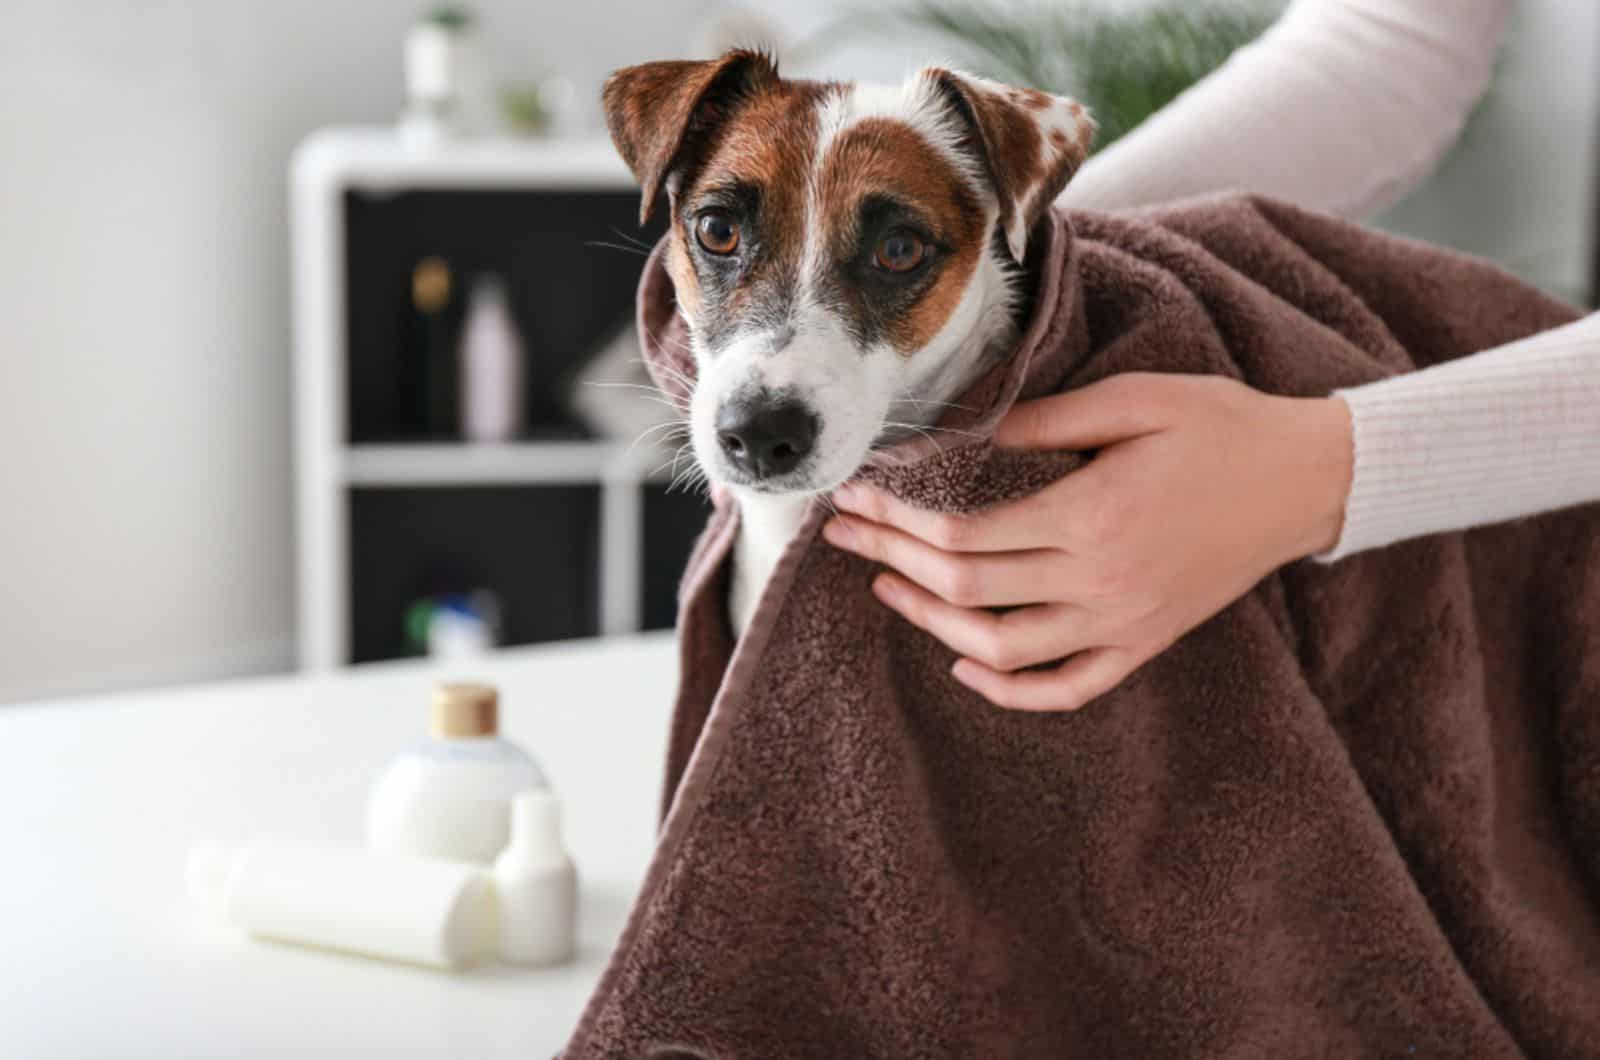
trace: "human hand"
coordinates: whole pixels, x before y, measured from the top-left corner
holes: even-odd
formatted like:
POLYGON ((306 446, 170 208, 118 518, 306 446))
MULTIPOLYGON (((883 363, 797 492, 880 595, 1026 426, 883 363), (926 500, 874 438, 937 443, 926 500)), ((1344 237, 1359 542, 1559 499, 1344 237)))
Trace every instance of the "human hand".
POLYGON ((846 484, 832 495, 841 513, 822 530, 829 543, 890 567, 872 582, 878 599, 958 652, 954 676, 999 706, 1027 710, 1073 710, 1107 690, 1286 562, 1333 547, 1338 538, 1352 474, 1351 422, 1343 400, 1270 396, 1223 377, 1129 373, 1014 408, 996 430, 996 445, 1011 448, 1099 450, 1093 460, 1036 494, 971 515, 921 511, 863 483, 846 484), (1027 669, 1054 660, 1065 660, 1048 669, 1027 669))

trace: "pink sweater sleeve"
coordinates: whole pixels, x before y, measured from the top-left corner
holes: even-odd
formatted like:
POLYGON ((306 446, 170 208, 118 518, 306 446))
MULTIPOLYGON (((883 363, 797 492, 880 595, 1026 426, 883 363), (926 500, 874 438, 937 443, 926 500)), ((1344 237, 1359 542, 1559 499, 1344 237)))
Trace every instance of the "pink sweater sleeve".
MULTIPOLYGON (((1239 189, 1268 194, 1361 220, 1397 200, 1425 178, 1449 148, 1490 78, 1512 5, 1511 0, 1296 0, 1278 23, 1212 74, 1118 142, 1090 159, 1060 198, 1063 206, 1100 209, 1136 207, 1209 192, 1239 189)), ((1600 314, 1573 325, 1453 363, 1338 393, 1350 408, 1354 438, 1354 471, 1340 539, 1323 562, 1404 539, 1600 500, 1600 314)))

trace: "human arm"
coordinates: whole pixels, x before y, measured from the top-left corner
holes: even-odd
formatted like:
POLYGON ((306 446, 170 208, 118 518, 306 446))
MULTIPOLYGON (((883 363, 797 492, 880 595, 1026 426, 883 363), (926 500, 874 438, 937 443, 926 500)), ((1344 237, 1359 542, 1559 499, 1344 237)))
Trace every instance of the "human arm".
POLYGON ((1118 141, 1089 159, 1057 201, 1067 208, 1112 209, 1145 206, 1227 189, 1262 193, 1359 220, 1375 214, 1425 179, 1453 142, 1490 80, 1495 56, 1506 31, 1513 0, 1298 0, 1256 41, 1238 50, 1226 63, 1118 141))
POLYGON ((1354 470, 1339 540, 1318 559, 1330 562, 1359 551, 1429 534, 1472 527, 1600 499, 1600 314, 1592 314, 1571 324, 1469 357, 1337 393, 1352 411, 1354 470))
POLYGON ((835 494, 844 515, 824 528, 828 541, 892 568, 873 582, 879 599, 959 653, 955 675, 998 705, 1023 709, 1075 709, 1106 690, 1283 564, 1312 554, 1326 561, 1397 540, 1600 500, 1600 319, 1600 315, 1469 358, 1317 399, 1278 398, 1217 377, 1128 374, 1016 408, 997 430, 997 444, 1023 448, 1096 448, 1095 460, 1037 494, 970 517, 921 512, 865 486, 835 494), (1065 658, 1049 670, 1029 668, 1065 658))

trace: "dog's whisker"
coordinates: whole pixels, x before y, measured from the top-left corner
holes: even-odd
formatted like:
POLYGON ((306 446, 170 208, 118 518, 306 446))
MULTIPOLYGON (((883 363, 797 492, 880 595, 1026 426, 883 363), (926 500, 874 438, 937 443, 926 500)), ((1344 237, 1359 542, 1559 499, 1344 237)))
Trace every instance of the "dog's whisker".
POLYGON ((589 240, 584 242, 584 246, 612 249, 642 257, 648 257, 648 253, 636 247, 599 240, 589 240))
POLYGON ((614 226, 611 226, 611 232, 619 238, 647 252, 654 250, 652 245, 637 237, 629 234, 614 226))
POLYGON ((670 467, 675 477, 678 462, 685 448, 689 448, 691 443, 686 443, 677 447, 670 458, 654 468, 649 472, 648 477, 655 477, 670 467))
POLYGON ((905 394, 896 399, 897 401, 919 406, 944 408, 971 413, 977 412, 972 407, 953 402, 938 401, 918 398, 905 394))
POLYGON ((938 444, 937 440, 923 427, 913 424, 886 423, 885 425, 891 429, 896 429, 911 432, 924 439, 936 445, 938 444))
POLYGON ((633 399, 647 401, 661 405, 681 414, 685 410, 655 387, 624 383, 613 383, 593 381, 585 381, 583 385, 611 389, 620 389, 633 391, 625 396, 633 399))
POLYGON ((689 485, 694 481, 696 473, 699 469, 697 464, 692 463, 682 471, 675 474, 668 486, 666 492, 671 493, 681 484, 685 486, 685 492, 688 492, 689 485))
POLYGON ((961 429, 931 425, 920 425, 899 421, 885 420, 883 425, 890 427, 914 430, 924 434, 931 432, 938 432, 979 439, 986 437, 979 432, 961 429))
POLYGON ((688 427, 686 423, 678 421, 656 424, 646 428, 637 435, 630 444, 626 452, 630 454, 649 436, 659 431, 666 432, 659 437, 651 440, 651 446, 663 446, 675 438, 686 436, 688 427))
POLYGON ((665 382, 676 383, 687 394, 692 394, 695 389, 695 381, 676 368, 664 363, 650 364, 641 358, 638 362, 658 373, 665 382))
POLYGON ((657 362, 652 364, 641 357, 635 359, 638 363, 643 364, 667 376, 692 387, 694 380, 679 369, 670 364, 663 362, 657 362))
POLYGON ((659 394, 659 389, 651 385, 627 382, 585 380, 584 385, 606 388, 621 388, 632 389, 659 394))

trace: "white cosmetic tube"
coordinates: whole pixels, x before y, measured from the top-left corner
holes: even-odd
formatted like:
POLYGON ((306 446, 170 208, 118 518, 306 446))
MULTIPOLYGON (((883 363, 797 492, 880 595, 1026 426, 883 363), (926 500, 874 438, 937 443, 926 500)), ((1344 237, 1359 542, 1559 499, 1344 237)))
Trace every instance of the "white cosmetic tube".
POLYGON ((274 842, 235 847, 201 843, 191 850, 185 871, 190 894, 254 936, 446 969, 464 967, 492 950, 495 938, 495 910, 492 880, 482 868, 441 859, 372 854, 360 850, 274 842))

